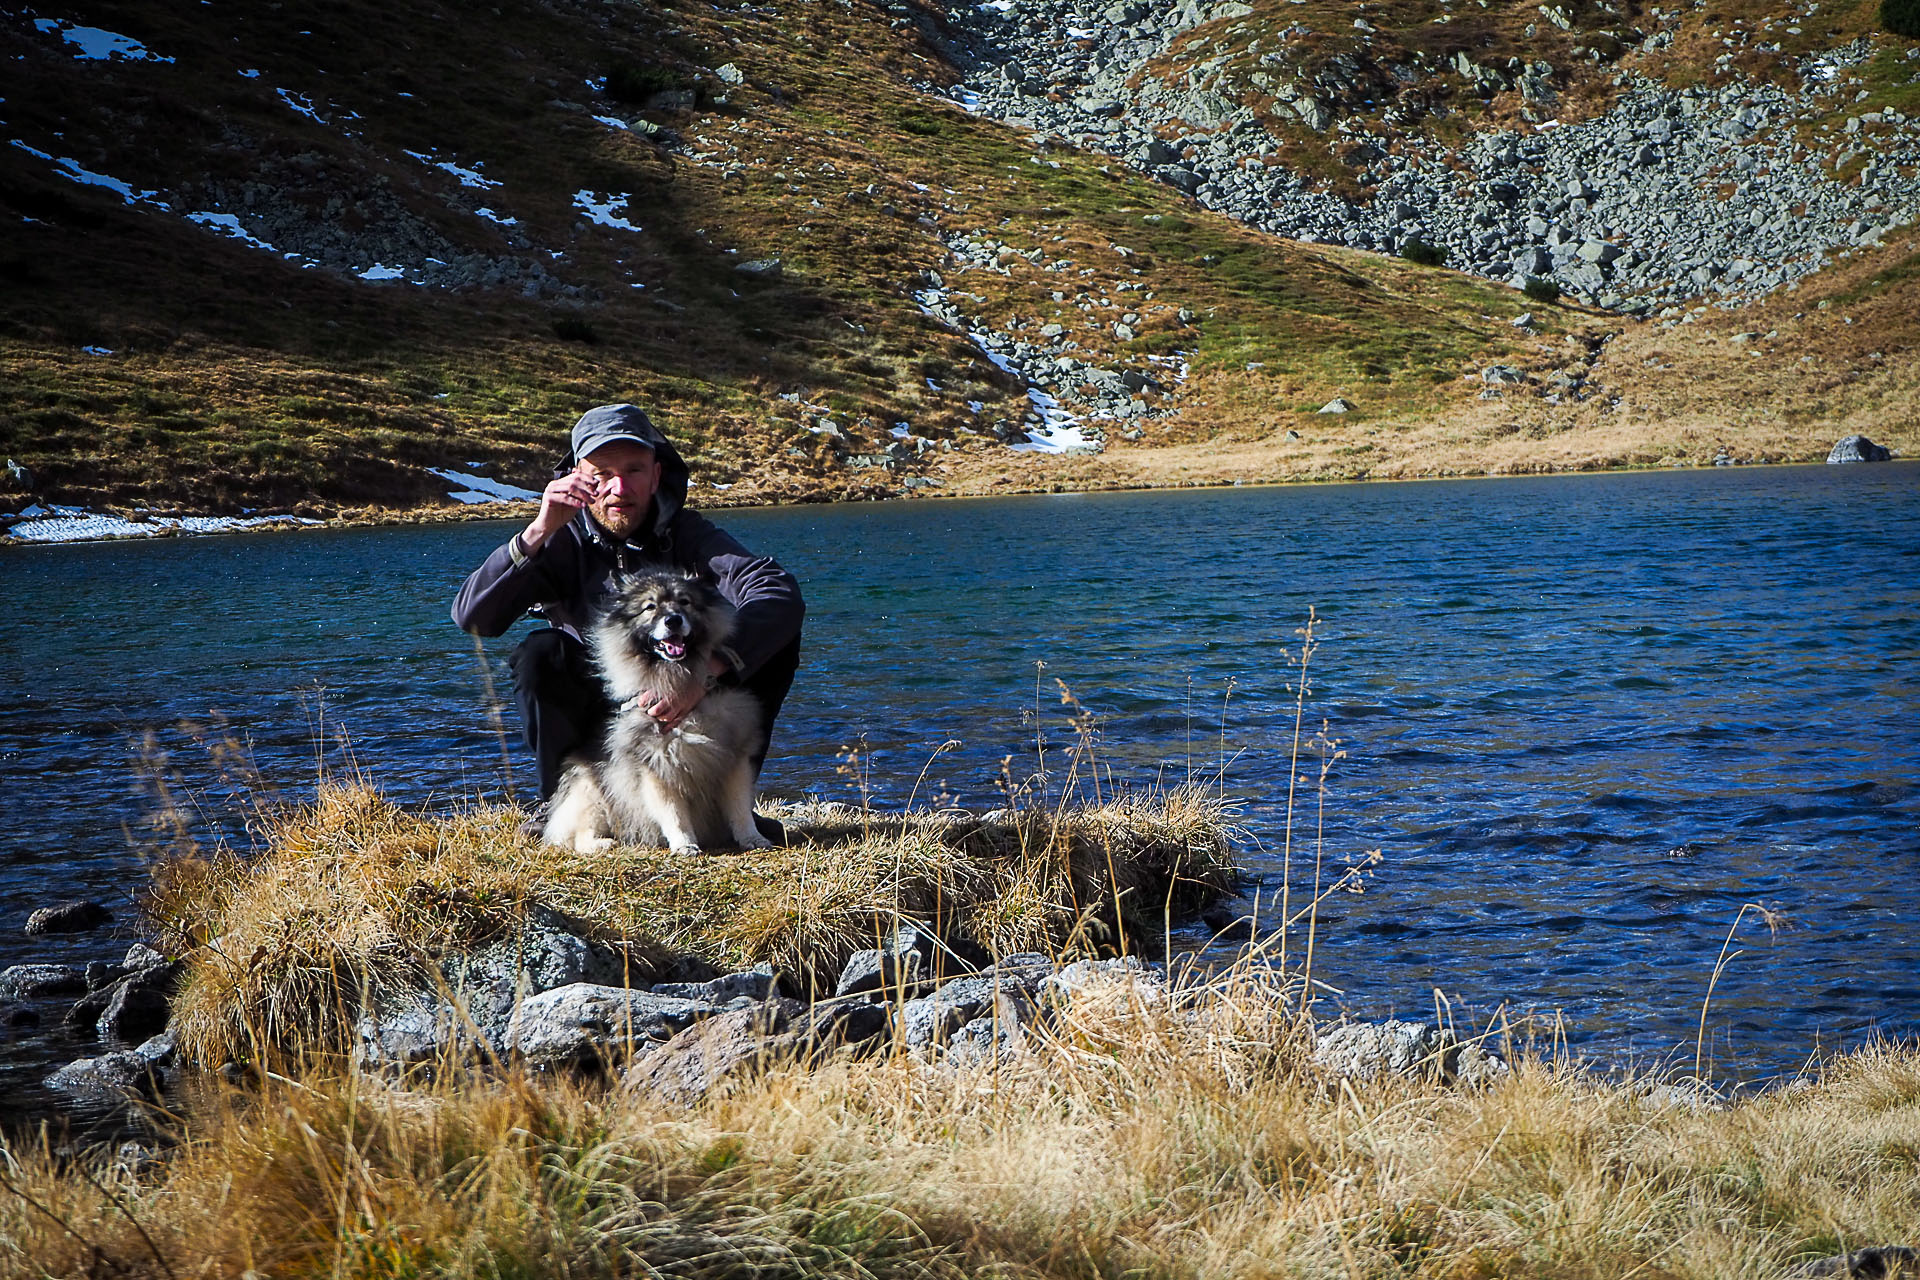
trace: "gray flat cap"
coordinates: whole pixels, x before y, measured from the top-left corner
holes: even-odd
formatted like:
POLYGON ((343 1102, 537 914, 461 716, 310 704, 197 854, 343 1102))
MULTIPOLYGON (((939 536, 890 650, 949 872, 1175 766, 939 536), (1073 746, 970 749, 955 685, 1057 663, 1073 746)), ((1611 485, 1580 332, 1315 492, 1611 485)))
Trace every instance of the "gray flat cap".
POLYGON ((576 461, 585 458, 596 450, 610 443, 627 442, 654 449, 665 443, 665 438, 653 424, 645 412, 635 405, 624 403, 594 407, 581 416, 573 427, 571 437, 571 455, 576 461))

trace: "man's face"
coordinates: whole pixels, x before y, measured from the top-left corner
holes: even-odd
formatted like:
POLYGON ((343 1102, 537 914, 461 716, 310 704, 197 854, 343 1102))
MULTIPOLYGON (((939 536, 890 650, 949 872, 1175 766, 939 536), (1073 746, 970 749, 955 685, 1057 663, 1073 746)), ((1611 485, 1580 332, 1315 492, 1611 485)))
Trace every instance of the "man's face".
POLYGON ((661 466, 652 449, 629 442, 613 442, 596 449, 578 464, 578 473, 594 486, 596 496, 589 508, 595 520, 611 535, 624 539, 632 536, 641 526, 659 482, 661 466))

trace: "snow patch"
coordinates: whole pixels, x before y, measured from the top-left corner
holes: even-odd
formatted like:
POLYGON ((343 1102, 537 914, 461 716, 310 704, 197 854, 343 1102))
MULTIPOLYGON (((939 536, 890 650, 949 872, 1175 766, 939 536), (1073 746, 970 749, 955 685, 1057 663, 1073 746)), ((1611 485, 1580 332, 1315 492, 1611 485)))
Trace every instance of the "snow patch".
POLYGON ((370 281, 381 281, 401 279, 406 279, 404 268, 376 262, 375 264, 357 273, 359 278, 370 281))
POLYGON ((90 512, 84 508, 56 506, 48 508, 35 505, 22 514, 28 516, 5 531, 14 538, 25 542, 64 543, 133 537, 152 537, 175 533, 208 534, 290 524, 313 525, 321 522, 311 518, 284 516, 246 517, 190 516, 154 516, 141 520, 90 512))
POLYGON ((237 239, 251 246, 270 251, 277 251, 274 246, 248 232, 240 223, 235 215, 215 212, 197 212, 185 215, 187 220, 213 229, 231 238, 237 239))
POLYGON ((593 119, 611 128, 623 131, 631 131, 631 127, 627 121, 618 117, 601 115, 595 115, 593 119))
POLYGON ((68 43, 76 47, 75 58, 81 60, 110 60, 116 58, 132 61, 150 61, 158 63, 174 63, 174 58, 153 53, 137 40, 102 28, 82 26, 55 19, 35 19, 34 26, 43 33, 57 32, 68 43))
POLYGON ((1063 410, 1053 396, 1038 389, 1028 389, 1028 398, 1042 417, 1042 425, 1037 428, 1027 427, 1028 442, 1009 446, 1010 451, 1056 454, 1101 452, 1102 446, 1099 441, 1088 437, 1083 433, 1075 416, 1063 410))
POLYGON ((158 191, 137 191, 128 184, 113 177, 88 170, 71 157, 55 157, 15 138, 13 145, 57 166, 63 176, 78 184, 105 188, 119 194, 126 204, 150 204, 163 210, 169 210, 170 206, 156 198, 158 191))
POLYGON ((486 207, 474 209, 475 215, 502 226, 515 226, 519 224, 519 220, 513 217, 501 215, 486 207))
POLYGON ((324 125, 328 123, 317 111, 312 101, 307 95, 301 94, 282 88, 276 88, 275 92, 286 105, 297 113, 324 125))
POLYGON ((604 195, 585 189, 576 192, 573 202, 574 206, 585 214, 589 221, 604 226, 638 232, 643 229, 627 221, 624 215, 627 203, 631 197, 630 193, 608 193, 604 195))
POLYGON ((81 351, 85 354, 93 356, 110 356, 114 354, 114 350, 96 345, 89 345, 81 347, 81 351))
POLYGON ((441 468, 426 468, 429 473, 460 487, 447 495, 452 501, 469 504, 497 502, 536 501, 542 497, 541 493, 517 487, 483 477, 441 468))

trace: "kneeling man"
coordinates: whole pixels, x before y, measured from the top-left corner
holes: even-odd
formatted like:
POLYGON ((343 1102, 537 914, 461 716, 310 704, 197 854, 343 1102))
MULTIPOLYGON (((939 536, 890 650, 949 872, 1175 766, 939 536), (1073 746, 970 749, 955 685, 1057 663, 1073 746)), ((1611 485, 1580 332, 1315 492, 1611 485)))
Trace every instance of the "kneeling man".
MULTIPOLYGON (((614 598, 616 577, 648 570, 679 570, 709 580, 738 614, 729 650, 710 659, 715 680, 751 693, 763 710, 763 726, 753 763, 756 775, 765 760, 774 721, 797 671, 804 606, 796 580, 772 559, 754 555, 685 504, 689 477, 685 462, 642 410, 629 403, 592 408, 573 426, 566 470, 546 487, 537 516, 466 579, 451 609, 454 622, 473 635, 499 636, 528 611, 538 611, 551 625, 528 635, 509 659, 527 742, 536 755, 541 803, 551 800, 569 754, 598 747, 613 710, 582 637, 614 598)), ((674 698, 660 697, 642 706, 666 730, 681 724, 706 693, 696 684, 674 698)), ((779 842, 778 824, 756 817, 763 834, 779 842)))

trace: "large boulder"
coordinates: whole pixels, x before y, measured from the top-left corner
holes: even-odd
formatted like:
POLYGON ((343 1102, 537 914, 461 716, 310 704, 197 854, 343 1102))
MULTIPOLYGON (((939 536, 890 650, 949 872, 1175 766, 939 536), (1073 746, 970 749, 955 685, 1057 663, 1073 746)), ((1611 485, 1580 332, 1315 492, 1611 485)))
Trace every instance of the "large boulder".
POLYGON ((533 1065, 559 1065, 625 1058, 638 1049, 665 1042, 695 1022, 723 1011, 712 1003, 637 990, 586 983, 575 983, 529 997, 514 1011, 505 1038, 506 1049, 533 1065))
POLYGON ((1837 441, 1831 450, 1826 460, 1828 464, 1838 464, 1860 462, 1875 462, 1891 460, 1892 454, 1890 450, 1873 442, 1863 435, 1852 435, 1837 441))
POLYGON ((168 1021, 171 999, 177 991, 183 968, 178 962, 163 961, 128 974, 94 990, 75 1003, 63 1019, 70 1026, 92 1025, 100 1038, 130 1041, 140 1040, 159 1032, 168 1021))

